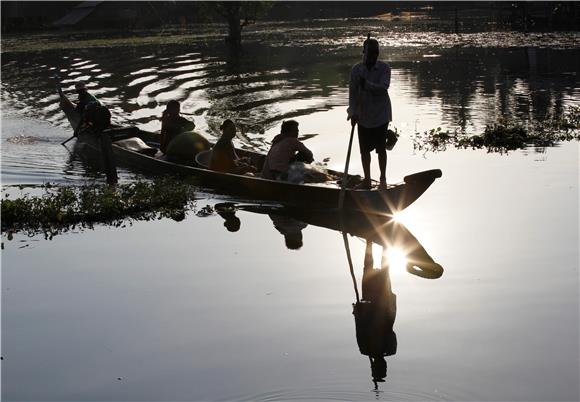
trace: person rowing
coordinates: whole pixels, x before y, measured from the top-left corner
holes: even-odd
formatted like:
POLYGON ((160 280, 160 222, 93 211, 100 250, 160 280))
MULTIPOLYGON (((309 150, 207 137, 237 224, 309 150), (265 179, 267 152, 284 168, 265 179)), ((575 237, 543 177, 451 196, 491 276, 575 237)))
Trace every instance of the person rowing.
POLYGON ((80 81, 75 84, 75 89, 78 95, 78 99, 74 111, 78 113, 80 121, 74 133, 76 137, 81 130, 89 129, 93 132, 101 132, 111 126, 111 113, 96 97, 89 93, 84 82, 80 81))
POLYGON ((75 85, 75 90, 78 95, 78 100, 74 110, 81 116, 89 104, 93 104, 100 105, 102 104, 96 99, 96 97, 89 93, 84 82, 77 82, 75 85))
POLYGON ((280 134, 274 137, 271 147, 266 157, 262 172, 262 177, 267 179, 280 180, 288 180, 289 166, 294 162, 301 162, 310 163, 314 161, 313 153, 298 139, 299 129, 299 123, 294 120, 287 120, 282 123, 280 134))

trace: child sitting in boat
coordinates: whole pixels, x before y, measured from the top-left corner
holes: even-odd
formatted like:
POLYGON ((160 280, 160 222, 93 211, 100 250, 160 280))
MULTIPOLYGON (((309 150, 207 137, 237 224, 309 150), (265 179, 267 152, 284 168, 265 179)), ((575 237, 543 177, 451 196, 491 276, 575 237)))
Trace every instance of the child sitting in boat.
POLYGON ((235 123, 231 120, 227 118, 220 127, 222 134, 220 138, 213 147, 212 150, 209 164, 209 168, 215 171, 239 174, 250 173, 255 173, 257 170, 236 154, 232 141, 236 133, 236 128, 235 123))
POLYGON ((167 160, 178 163, 189 164, 194 164, 197 153, 210 149, 210 142, 202 135, 192 131, 195 127, 194 123, 180 116, 180 103, 174 100, 168 102, 166 109, 163 113, 161 119, 162 123, 160 145, 160 149, 165 155, 167 160))
POLYGON ((180 103, 174 100, 170 100, 162 114, 161 121, 162 125, 161 130, 160 148, 163 153, 166 153, 169 143, 180 133, 192 130, 195 128, 195 124, 180 115, 180 103))
POLYGON ((273 140, 272 145, 266 157, 262 172, 262 177, 267 179, 282 180, 288 180, 289 166, 295 162, 301 162, 310 163, 314 161, 313 154, 298 138, 299 129, 298 128, 298 123, 294 120, 283 121, 281 128, 281 134, 277 135, 273 140))

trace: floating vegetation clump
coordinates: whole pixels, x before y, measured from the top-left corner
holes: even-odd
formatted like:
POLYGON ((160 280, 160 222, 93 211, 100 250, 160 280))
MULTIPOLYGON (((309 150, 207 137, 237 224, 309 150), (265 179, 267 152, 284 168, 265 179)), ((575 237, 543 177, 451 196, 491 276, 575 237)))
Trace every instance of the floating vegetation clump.
POLYGON ((580 140, 580 107, 571 106, 566 114, 559 118, 549 117, 542 121, 535 121, 525 126, 519 123, 507 120, 503 120, 487 126, 482 135, 469 135, 455 131, 444 131, 440 127, 416 134, 413 140, 415 150, 437 152, 446 150, 449 145, 458 148, 467 148, 478 149, 485 148, 490 152, 504 153, 511 150, 521 149, 529 146, 544 147, 553 146, 562 141, 580 140))
POLYGON ((193 186, 166 178, 150 182, 142 181, 114 186, 102 185, 93 185, 80 187, 44 185, 44 194, 40 196, 25 195, 14 199, 9 199, 7 193, 1 201, 1 230, 8 234, 9 240, 13 232, 23 232, 29 235, 44 233, 46 238, 52 238, 53 235, 77 228, 91 228, 97 223, 115 226, 122 226, 129 220, 148 220, 164 218, 170 218, 178 221, 184 219, 186 210, 192 205, 194 198, 193 186))

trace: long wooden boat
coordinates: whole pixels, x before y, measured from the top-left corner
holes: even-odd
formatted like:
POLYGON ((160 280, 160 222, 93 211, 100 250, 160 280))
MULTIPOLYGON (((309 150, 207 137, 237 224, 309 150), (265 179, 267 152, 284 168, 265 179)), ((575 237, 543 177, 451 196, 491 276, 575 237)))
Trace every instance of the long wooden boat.
MULTIPOLYGON (((194 177, 200 185, 225 193, 245 198, 278 202, 284 205, 301 206, 316 209, 337 209, 340 190, 340 186, 337 182, 320 184, 293 184, 288 182, 264 179, 260 177, 223 173, 210 170, 197 164, 189 165, 171 162, 160 156, 160 152, 153 157, 121 146, 115 140, 136 137, 153 147, 158 146, 158 134, 144 131, 134 127, 115 127, 108 133, 112 138, 112 151, 116 163, 155 174, 169 174, 194 177)), ((380 191, 377 189, 367 190, 346 189, 344 205, 345 210, 376 214, 391 214, 404 209, 417 200, 442 173, 439 169, 435 169, 412 174, 405 177, 403 182, 395 185, 389 185, 388 189, 380 191)), ((77 137, 76 147, 80 152, 97 158, 101 151, 100 136, 94 133, 80 131, 77 137)), ((60 105, 74 130, 80 119, 71 102, 61 93, 60 105)), ((237 151, 240 156, 249 156, 260 170, 265 160, 265 155, 241 149, 237 151)), ((331 172, 339 176, 341 172, 331 172)))

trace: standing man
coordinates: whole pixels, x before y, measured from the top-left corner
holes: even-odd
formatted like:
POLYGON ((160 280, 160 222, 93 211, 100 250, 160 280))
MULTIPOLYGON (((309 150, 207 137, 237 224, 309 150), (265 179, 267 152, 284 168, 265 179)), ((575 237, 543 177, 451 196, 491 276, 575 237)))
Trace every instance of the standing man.
POLYGON ((388 92, 391 76, 390 65, 378 60, 379 50, 378 40, 370 39, 370 33, 363 46, 363 61, 352 68, 349 86, 349 106, 347 110, 347 120, 351 121, 352 126, 358 123, 358 136, 364 175, 364 181, 356 188, 365 189, 371 189, 371 181, 370 167, 371 159, 371 151, 375 150, 378 157, 380 172, 380 182, 379 189, 386 189, 386 169, 387 159, 386 148, 388 124, 392 119, 391 103, 388 92))

